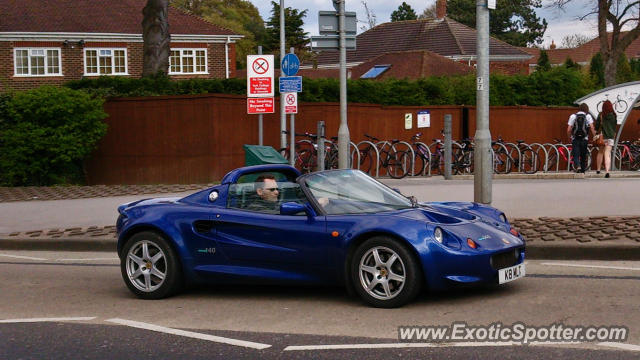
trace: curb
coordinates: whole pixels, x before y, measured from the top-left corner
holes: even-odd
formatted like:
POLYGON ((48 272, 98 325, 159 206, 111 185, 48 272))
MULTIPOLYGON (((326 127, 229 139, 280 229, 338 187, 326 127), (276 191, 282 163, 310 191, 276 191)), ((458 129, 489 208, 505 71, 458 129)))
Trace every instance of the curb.
MULTIPOLYGON (((593 245, 546 243, 535 242, 526 244, 526 259, 560 260, 640 260, 640 246, 632 243, 620 244, 593 245)), ((83 251, 116 252, 117 244, 116 238, 43 238, 12 238, 0 237, 0 250, 54 251, 83 251)))

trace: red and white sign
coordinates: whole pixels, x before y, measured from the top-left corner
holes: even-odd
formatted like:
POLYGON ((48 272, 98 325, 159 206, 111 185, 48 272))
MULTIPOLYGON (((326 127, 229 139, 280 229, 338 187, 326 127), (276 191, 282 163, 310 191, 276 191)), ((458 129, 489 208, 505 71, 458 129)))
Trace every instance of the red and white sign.
POLYGON ((274 55, 247 55, 247 97, 274 97, 274 55))
POLYGON ((247 114, 255 114, 274 113, 274 98, 247 98, 247 114))
POLYGON ((297 114, 298 110, 297 99, 297 95, 296 91, 291 93, 282 93, 281 95, 285 102, 285 114, 297 114))

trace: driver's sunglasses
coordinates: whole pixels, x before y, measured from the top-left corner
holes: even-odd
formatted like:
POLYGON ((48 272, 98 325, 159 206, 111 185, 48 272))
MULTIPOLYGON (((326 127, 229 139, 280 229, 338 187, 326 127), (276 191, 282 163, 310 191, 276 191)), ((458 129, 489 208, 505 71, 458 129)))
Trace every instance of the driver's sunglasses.
POLYGON ((277 191, 279 191, 279 188, 275 187, 276 188, 264 188, 264 190, 272 192, 277 191))

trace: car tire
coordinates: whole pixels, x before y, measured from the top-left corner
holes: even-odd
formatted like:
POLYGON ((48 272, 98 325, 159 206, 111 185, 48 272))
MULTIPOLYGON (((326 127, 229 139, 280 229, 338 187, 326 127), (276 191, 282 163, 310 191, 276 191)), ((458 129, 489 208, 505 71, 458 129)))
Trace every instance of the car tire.
POLYGON ((375 307, 384 308, 393 308, 402 306, 415 298, 421 290, 423 282, 423 275, 418 261, 410 250, 398 241, 392 238, 384 236, 376 236, 365 241, 355 250, 351 259, 350 268, 351 283, 355 291, 365 303, 375 307))
POLYGON ((121 261, 121 273, 127 287, 137 296, 143 299, 160 299, 173 295, 181 289, 183 284, 182 271, 176 254, 165 238, 156 232, 145 231, 133 234, 123 247, 121 261))

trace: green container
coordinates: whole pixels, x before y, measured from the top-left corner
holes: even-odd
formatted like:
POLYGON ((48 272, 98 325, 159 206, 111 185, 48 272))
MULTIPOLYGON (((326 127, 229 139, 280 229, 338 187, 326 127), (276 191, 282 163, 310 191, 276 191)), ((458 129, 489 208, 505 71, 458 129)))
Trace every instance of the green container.
POLYGON ((245 166, 261 165, 266 164, 289 164, 288 160, 286 159, 271 146, 249 145, 243 145, 245 153, 245 166))

